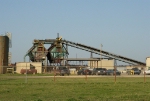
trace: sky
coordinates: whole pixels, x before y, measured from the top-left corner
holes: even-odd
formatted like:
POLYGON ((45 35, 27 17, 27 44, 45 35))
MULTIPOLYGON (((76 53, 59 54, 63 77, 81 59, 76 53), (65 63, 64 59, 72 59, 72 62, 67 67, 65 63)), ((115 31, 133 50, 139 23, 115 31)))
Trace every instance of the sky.
MULTIPOLYGON (((0 0, 0 36, 8 32, 12 33, 12 48, 9 49, 12 54, 12 63, 16 62, 20 62, 24 61, 23 58, 27 51, 32 47, 32 43, 34 39, 55 39, 57 36, 57 32, 64 39, 97 48, 100 48, 100 44, 103 44, 102 50, 133 59, 143 62, 145 62, 146 57, 150 57, 150 44, 149 46, 150 38, 150 0, 0 0)), ((69 58, 89 58, 91 54, 85 51, 69 47, 69 58)), ((98 57, 96 54, 94 57, 98 57)))

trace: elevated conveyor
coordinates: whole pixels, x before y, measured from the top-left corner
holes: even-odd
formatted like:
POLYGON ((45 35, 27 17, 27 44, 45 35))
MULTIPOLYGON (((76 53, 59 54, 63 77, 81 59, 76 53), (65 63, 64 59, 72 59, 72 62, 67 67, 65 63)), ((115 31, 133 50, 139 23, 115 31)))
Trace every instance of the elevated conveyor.
POLYGON ((141 65, 145 66, 146 64, 142 62, 132 59, 122 56, 111 53, 106 51, 102 50, 92 47, 82 44, 69 41, 65 40, 62 40, 63 43, 69 46, 77 48, 83 50, 97 54, 107 57, 115 59, 126 63, 137 65, 141 65))
MULTIPOLYGON (((100 55, 104 56, 105 57, 111 58, 112 59, 116 59, 116 60, 131 64, 136 65, 141 65, 145 66, 147 64, 143 62, 142 62, 132 59, 119 55, 114 54, 106 51, 102 50, 92 47, 82 44, 73 42, 72 41, 64 40, 60 39, 62 40, 59 40, 59 42, 68 46, 69 46, 83 50, 94 53, 100 55)), ((31 48, 27 53, 25 56, 29 55, 30 52, 31 54, 31 52, 35 47, 35 45, 39 43, 48 44, 53 44, 58 41, 56 40, 58 39, 47 39, 43 40, 40 40, 34 41, 33 45, 34 44, 32 48, 31 46, 31 48)))

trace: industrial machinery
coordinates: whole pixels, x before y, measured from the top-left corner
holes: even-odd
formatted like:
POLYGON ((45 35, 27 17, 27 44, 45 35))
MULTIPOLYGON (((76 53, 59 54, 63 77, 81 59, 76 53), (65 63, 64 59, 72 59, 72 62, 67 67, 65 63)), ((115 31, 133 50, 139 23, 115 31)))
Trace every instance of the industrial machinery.
POLYGON ((29 50, 25 56, 25 57, 28 56, 29 56, 30 60, 33 62, 42 62, 46 60, 46 57, 47 59, 49 62, 50 63, 55 63, 60 64, 64 58, 66 58, 68 54, 68 52, 66 48, 63 44, 62 42, 62 38, 58 36, 56 39, 37 40, 34 40, 33 45, 29 50), (50 44, 50 46, 47 50, 44 46, 44 44, 50 44))
POLYGON ((122 56, 118 55, 102 50, 92 47, 78 43, 72 42, 73 41, 63 40, 60 36, 59 38, 59 33, 58 36, 56 39, 35 40, 34 39, 33 45, 27 53, 24 58, 24 60, 26 56, 29 56, 31 61, 34 62, 43 62, 46 58, 47 56, 47 60, 50 62, 48 63, 57 63, 61 64, 62 60, 68 60, 68 54, 69 56, 68 50, 68 46, 69 46, 83 50, 100 55, 104 56, 104 57, 113 59, 121 61, 127 63, 135 65, 140 65, 145 66, 146 64, 142 62, 132 59, 122 56), (50 44, 50 46, 47 50, 44 46, 44 44, 50 44))

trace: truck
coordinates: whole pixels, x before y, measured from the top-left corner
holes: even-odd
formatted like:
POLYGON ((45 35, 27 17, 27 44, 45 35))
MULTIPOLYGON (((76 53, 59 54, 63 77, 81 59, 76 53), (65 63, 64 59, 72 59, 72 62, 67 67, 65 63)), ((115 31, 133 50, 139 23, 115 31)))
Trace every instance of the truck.
POLYGON ((62 76, 67 75, 69 76, 70 74, 70 70, 65 66, 56 66, 56 68, 54 68, 53 72, 54 70, 54 74, 55 76, 58 75, 62 76))

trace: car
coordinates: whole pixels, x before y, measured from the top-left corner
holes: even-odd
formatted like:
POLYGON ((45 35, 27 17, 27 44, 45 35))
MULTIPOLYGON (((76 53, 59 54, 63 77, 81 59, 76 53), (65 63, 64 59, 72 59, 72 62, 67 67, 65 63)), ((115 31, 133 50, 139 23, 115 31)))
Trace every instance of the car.
POLYGON ((92 75, 106 75, 106 70, 108 69, 104 68, 94 68, 92 72, 92 75))
POLYGON ((150 70, 146 70, 145 73, 146 75, 150 75, 150 70))
POLYGON ((69 76, 70 74, 70 70, 65 66, 57 66, 54 70, 54 74, 55 76, 58 75, 62 76, 67 75, 69 76))
POLYGON ((116 73, 116 75, 121 75, 121 72, 116 69, 116 72, 115 69, 109 69, 107 70, 106 71, 106 75, 115 75, 115 71, 116 73))
POLYGON ((78 70, 77 75, 91 75, 92 73, 92 71, 86 68, 81 68, 83 69, 78 70))

